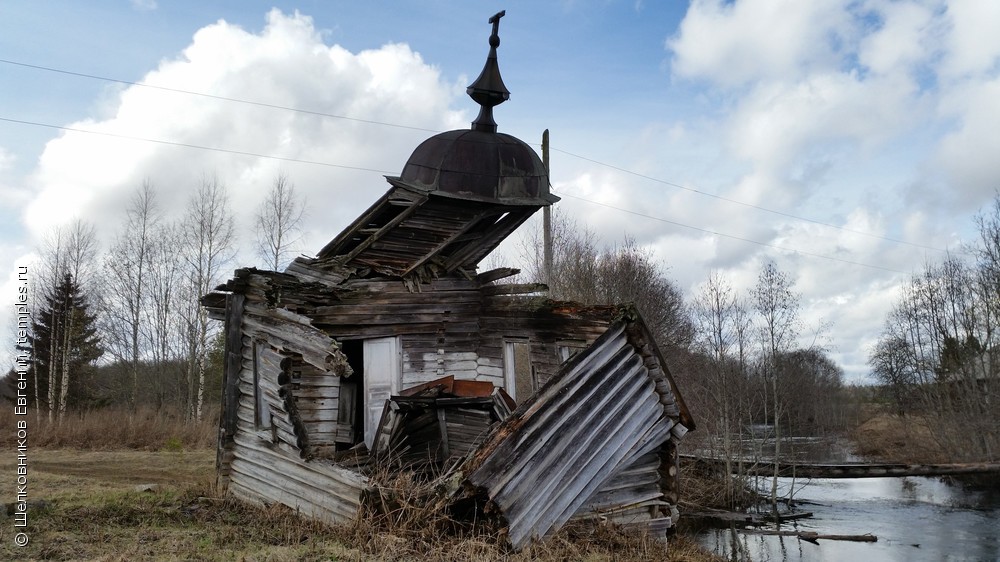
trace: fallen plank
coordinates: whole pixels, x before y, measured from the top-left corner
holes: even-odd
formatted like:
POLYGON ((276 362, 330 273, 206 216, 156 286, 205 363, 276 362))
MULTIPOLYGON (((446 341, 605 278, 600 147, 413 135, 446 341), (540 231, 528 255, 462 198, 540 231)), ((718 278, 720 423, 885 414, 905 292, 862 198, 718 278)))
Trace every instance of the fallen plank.
POLYGON ((777 514, 769 513, 750 513, 703 508, 695 510, 682 509, 682 515, 687 521, 698 520, 710 525, 720 527, 728 527, 733 525, 745 527, 755 527, 813 517, 813 512, 781 513, 777 514))
POLYGON ((822 534, 810 531, 792 531, 749 529, 739 529, 738 531, 745 534, 750 534, 795 537, 818 545, 818 540, 832 540, 862 542, 877 542, 877 536, 871 534, 857 535, 822 534))

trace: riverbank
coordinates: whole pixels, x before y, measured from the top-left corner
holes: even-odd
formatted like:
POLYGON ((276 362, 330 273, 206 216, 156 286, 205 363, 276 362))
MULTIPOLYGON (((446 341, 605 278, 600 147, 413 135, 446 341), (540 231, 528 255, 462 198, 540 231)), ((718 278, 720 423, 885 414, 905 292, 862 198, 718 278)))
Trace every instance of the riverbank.
POLYGON ((887 462, 932 463, 941 463, 949 461, 935 435, 929 422, 924 418, 916 416, 902 416, 882 413, 875 415, 860 425, 850 436, 855 454, 862 458, 887 462))

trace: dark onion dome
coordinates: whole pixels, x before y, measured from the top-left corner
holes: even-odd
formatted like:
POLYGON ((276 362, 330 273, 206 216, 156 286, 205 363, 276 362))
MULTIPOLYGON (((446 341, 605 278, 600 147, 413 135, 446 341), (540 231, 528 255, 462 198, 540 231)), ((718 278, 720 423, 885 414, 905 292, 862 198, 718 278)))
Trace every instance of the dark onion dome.
POLYGON ((549 194, 548 175, 541 160, 533 149, 522 141, 510 135, 472 130, 455 130, 436 135, 421 143, 414 151, 404 167, 400 180, 414 187, 478 199, 521 200, 525 203, 546 204, 558 199, 549 194))
POLYGON ((496 53, 500 40, 498 34, 499 19, 506 13, 502 11, 488 20, 493 26, 489 40, 490 51, 482 72, 466 91, 480 106, 480 111, 470 130, 455 130, 436 135, 423 142, 415 149, 403 169, 401 177, 392 179, 421 190, 438 192, 463 198, 479 200, 494 200, 508 204, 547 205, 559 199, 549 193, 548 175, 541 160, 533 149, 524 142, 510 135, 497 132, 497 126, 493 118, 492 108, 508 99, 510 95, 501 78, 496 53))

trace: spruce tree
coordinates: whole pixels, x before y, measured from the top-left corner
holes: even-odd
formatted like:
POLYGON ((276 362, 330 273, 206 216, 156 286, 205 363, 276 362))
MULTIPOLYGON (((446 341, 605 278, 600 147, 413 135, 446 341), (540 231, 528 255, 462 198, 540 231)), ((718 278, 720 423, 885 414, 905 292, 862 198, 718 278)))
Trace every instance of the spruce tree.
POLYGON ((50 421, 56 415, 61 419, 68 405, 87 405, 96 397, 93 387, 93 376, 96 370, 95 363, 103 353, 96 327, 96 316, 90 312, 86 297, 71 275, 66 274, 52 292, 44 298, 43 306, 33 321, 30 352, 39 387, 38 397, 44 396, 50 421))

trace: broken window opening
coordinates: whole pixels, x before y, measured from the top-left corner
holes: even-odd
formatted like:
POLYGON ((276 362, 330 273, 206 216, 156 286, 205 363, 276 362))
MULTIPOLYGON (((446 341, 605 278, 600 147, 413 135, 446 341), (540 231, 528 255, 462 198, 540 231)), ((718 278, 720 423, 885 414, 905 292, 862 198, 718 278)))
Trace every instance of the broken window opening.
POLYGON ((564 362, 572 357, 586 348, 586 342, 583 340, 565 340, 557 342, 557 350, 560 362, 564 362))
POLYGON ((504 338, 504 369, 505 389, 512 398, 519 404, 533 394, 536 389, 535 370, 530 360, 530 344, 528 338, 504 338))

